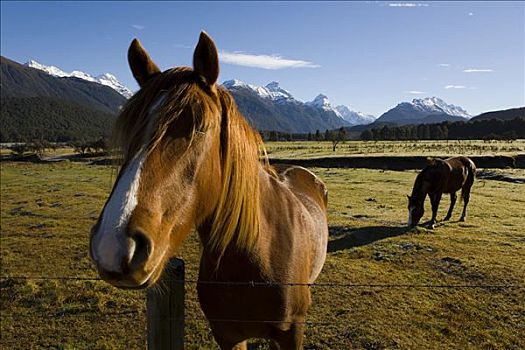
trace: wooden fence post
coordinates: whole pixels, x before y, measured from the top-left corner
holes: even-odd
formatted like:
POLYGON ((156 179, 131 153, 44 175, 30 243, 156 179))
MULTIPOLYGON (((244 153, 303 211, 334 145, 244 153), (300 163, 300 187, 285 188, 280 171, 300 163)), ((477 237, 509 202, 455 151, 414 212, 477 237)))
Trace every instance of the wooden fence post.
POLYGON ((184 287, 184 261, 180 259, 174 258, 168 262, 168 266, 165 271, 159 282, 159 288, 147 289, 147 346, 148 350, 180 350, 184 349, 184 303, 185 296, 184 287))

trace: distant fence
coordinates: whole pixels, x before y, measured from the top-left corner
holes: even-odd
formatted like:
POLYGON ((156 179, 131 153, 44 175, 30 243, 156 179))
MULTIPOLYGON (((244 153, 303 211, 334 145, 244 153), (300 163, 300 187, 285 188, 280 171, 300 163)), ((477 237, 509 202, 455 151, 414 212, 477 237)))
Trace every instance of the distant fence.
MULTIPOLYGON (((306 167, 337 168, 362 168, 392 170, 402 170, 423 169, 427 164, 427 156, 377 156, 371 155, 369 156, 353 156, 331 157, 325 157, 305 159, 295 159, 273 158, 269 159, 271 164, 285 164, 298 165, 306 167)), ((469 156, 474 162, 478 168, 525 168, 525 154, 521 154, 516 156, 469 156)), ((450 156, 436 156, 439 158, 447 158, 450 156)))
MULTIPOLYGON (((185 279, 185 269, 184 260, 173 258, 168 263, 166 270, 159 282, 163 288, 151 288, 146 291, 147 346, 147 350, 177 350, 184 349, 184 336, 185 320, 227 322, 284 323, 280 320, 250 320, 228 319, 207 319, 203 317, 187 316, 185 312, 185 284, 200 284, 235 287, 248 286, 253 288, 262 287, 301 286, 328 288, 363 288, 386 289, 479 289, 496 290, 525 289, 525 284, 405 284, 401 283, 387 284, 363 284, 330 282, 318 283, 279 283, 259 281, 202 281, 185 279)), ((50 280, 73 281, 102 281, 98 278, 78 277, 1 276, 1 280, 50 280)), ((140 314, 139 309, 106 314, 94 315, 96 317, 114 317, 140 314)), ((329 320, 327 321, 315 322, 305 321, 304 325, 315 326, 328 326, 336 324, 340 324, 340 320, 329 320)))

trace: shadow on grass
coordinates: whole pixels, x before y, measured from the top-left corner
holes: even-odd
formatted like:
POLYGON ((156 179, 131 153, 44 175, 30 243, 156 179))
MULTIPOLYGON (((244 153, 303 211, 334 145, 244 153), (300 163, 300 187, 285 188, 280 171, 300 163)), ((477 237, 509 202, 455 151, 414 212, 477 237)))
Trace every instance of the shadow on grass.
POLYGON ((366 245, 387 238, 399 236, 409 232, 411 230, 405 226, 394 227, 392 226, 372 226, 356 228, 351 228, 339 226, 332 226, 329 228, 330 236, 341 236, 328 242, 328 252, 333 252, 366 245))

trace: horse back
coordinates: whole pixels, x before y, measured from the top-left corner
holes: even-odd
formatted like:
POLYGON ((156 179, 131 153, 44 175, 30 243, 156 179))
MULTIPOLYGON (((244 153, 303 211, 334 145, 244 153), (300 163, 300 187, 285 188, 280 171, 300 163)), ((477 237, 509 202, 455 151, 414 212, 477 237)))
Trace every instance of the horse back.
POLYGON ((323 181, 317 176, 305 168, 298 166, 283 164, 279 164, 274 167, 281 181, 286 182, 290 190, 301 197, 305 196, 314 201, 321 207, 326 210, 328 198, 328 191, 323 181))
MULTIPOLYGON (((311 172, 303 167, 286 165, 278 165, 275 169, 279 177, 279 181, 281 185, 287 188, 300 203, 300 208, 296 208, 297 211, 304 211, 308 212, 300 215, 302 223, 292 225, 296 229, 292 229, 295 243, 296 245, 304 247, 309 246, 309 263, 308 282, 312 282, 316 279, 322 268, 326 257, 327 243, 328 239, 327 208, 328 193, 325 185, 321 179, 311 172), (296 227, 301 225, 304 227, 296 227)), ((295 201, 291 200, 289 205, 295 201)))
POLYGON ((446 162, 450 168, 450 174, 447 186, 446 193, 454 192, 466 186, 472 186, 475 177, 476 167, 474 163, 470 158, 462 156, 457 157, 452 157, 445 160, 444 162, 446 162))

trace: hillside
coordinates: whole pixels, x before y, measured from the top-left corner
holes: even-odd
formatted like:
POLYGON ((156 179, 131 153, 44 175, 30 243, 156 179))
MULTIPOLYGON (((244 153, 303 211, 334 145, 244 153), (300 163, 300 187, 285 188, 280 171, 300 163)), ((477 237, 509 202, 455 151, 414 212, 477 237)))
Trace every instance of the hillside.
POLYGON ((24 64, 24 66, 37 69, 42 71, 50 75, 57 77, 73 77, 81 79, 88 81, 97 83, 108 86, 126 98, 130 98, 133 94, 133 91, 118 80, 113 74, 109 73, 105 73, 94 77, 88 73, 82 72, 84 71, 75 70, 69 73, 64 71, 58 67, 52 66, 47 66, 40 63, 34 60, 30 60, 24 64))
POLYGON ((1 56, 0 72, 1 90, 1 98, 12 97, 49 97, 57 99, 65 100, 107 113, 116 114, 121 106, 126 102, 126 98, 111 88, 107 86, 77 78, 69 77, 62 78, 53 76, 39 70, 25 66, 1 56))
POLYGON ((43 138, 49 141, 60 142, 83 139, 97 139, 108 134, 115 116, 109 113, 89 108, 79 104, 50 97, 1 97, 0 128, 0 142, 17 142, 43 138))
POLYGON ((228 89, 233 96, 241 112, 246 118, 252 126, 259 130, 273 130, 282 132, 301 133, 316 132, 316 130, 336 129, 342 126, 351 125, 331 109, 327 109, 312 103, 305 103, 295 99, 289 92, 283 89, 275 81, 263 87, 254 86, 238 81, 231 80, 223 83, 223 86, 228 89))
POLYGON ((382 114, 374 123, 377 125, 387 123, 391 123, 400 125, 432 123, 448 121, 450 122, 461 121, 467 121, 471 116, 461 107, 446 103, 442 99, 435 97, 420 99, 415 99, 411 102, 404 102, 400 103, 395 107, 382 114))
POLYGON ((495 119, 506 120, 511 120, 517 118, 525 119, 525 106, 520 108, 516 108, 504 110, 494 111, 483 113, 471 119, 471 121, 475 121, 495 119))

